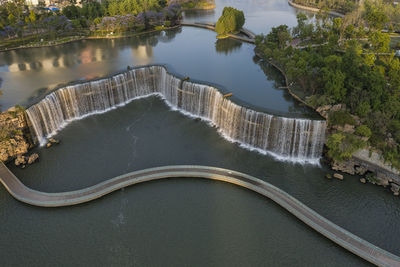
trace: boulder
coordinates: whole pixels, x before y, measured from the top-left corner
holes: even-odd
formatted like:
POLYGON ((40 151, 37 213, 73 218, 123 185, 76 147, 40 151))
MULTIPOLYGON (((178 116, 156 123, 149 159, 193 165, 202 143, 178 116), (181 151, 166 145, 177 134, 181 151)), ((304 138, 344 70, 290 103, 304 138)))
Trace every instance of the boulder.
POLYGON ((340 173, 336 173, 332 175, 334 176, 333 177, 337 179, 342 180, 344 179, 343 175, 339 174, 340 173))
POLYGON ((324 176, 328 179, 331 179, 332 177, 332 175, 331 174, 327 174, 324 176))
POLYGON ((49 148, 53 145, 51 144, 53 143, 49 142, 46 144, 46 148, 49 148))
POLYGON ((391 184, 391 191, 392 191, 394 195, 399 195, 400 190, 400 186, 398 184, 392 183, 391 184))
POLYGON ((40 156, 36 153, 31 154, 28 158, 28 159, 27 163, 30 164, 34 163, 39 157, 40 156))
POLYGON ((366 183, 366 179, 364 178, 360 178, 360 182, 364 184, 366 183))
POLYGON ((26 160, 25 156, 21 155, 18 155, 14 162, 16 166, 22 165, 26 164, 26 160))
POLYGON ((345 161, 338 162, 340 161, 334 161, 330 164, 332 165, 332 169, 336 171, 339 171, 354 175, 355 173, 355 169, 354 167, 355 165, 353 160, 345 160, 345 161))
POLYGON ((333 107, 330 105, 323 105, 325 106, 321 106, 316 109, 316 110, 320 115, 326 119, 328 119, 329 114, 329 110, 333 107))
POLYGON ((55 144, 59 144, 60 141, 56 139, 52 138, 50 138, 48 139, 50 143, 55 144))
POLYGON ((365 168, 366 167, 360 166, 355 166, 355 173, 361 175, 363 175, 369 170, 365 168))
POLYGON ((330 110, 332 112, 336 112, 341 110, 345 110, 346 109, 346 105, 344 104, 335 104, 337 105, 333 105, 330 110))
POLYGON ((385 187, 389 185, 389 181, 387 177, 383 176, 382 175, 378 173, 377 178, 376 176, 377 182, 377 184, 385 187))

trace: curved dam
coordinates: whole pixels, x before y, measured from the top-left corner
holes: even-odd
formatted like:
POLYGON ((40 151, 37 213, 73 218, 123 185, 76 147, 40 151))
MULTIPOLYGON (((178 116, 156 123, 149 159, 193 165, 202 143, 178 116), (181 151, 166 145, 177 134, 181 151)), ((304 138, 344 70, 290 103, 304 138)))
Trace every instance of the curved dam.
POLYGON ((46 139, 54 135, 72 121, 94 114, 102 113, 114 108, 125 105, 135 99, 155 95, 161 97, 172 109, 177 110, 186 115, 204 120, 217 127, 220 134, 228 140, 234 142, 238 142, 246 148, 255 150, 265 154, 269 153, 280 159, 302 162, 318 163, 322 150, 325 138, 326 121, 320 120, 301 119, 280 117, 260 112, 238 105, 227 98, 215 87, 203 84, 190 82, 170 74, 164 66, 149 66, 134 69, 109 77, 68 86, 56 90, 37 103, 26 110, 31 125, 32 131, 36 136, 36 140, 42 145, 46 143, 46 139))
POLYGON ((0 165, 0 181, 12 196, 18 200, 25 203, 37 206, 46 207, 54 207, 69 206, 87 202, 101 197, 119 189, 132 185, 144 182, 168 178, 202 178, 231 183, 249 189, 262 195, 274 201, 313 229, 344 248, 370 262, 379 266, 400 266, 400 259, 399 257, 379 248, 368 242, 356 236, 326 219, 291 196, 278 188, 266 182, 246 174, 226 169, 211 167, 190 165, 168 166, 146 169, 125 174, 84 189, 69 192, 55 193, 46 193, 33 190, 23 185, 19 179, 12 173, 8 169, 2 162, 0 165))

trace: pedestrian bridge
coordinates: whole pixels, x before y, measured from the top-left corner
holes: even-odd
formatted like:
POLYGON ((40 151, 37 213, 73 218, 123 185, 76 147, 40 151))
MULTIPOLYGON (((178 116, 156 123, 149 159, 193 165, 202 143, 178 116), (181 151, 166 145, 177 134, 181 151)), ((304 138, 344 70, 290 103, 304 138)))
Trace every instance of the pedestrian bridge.
POLYGON ((366 260, 378 266, 400 266, 400 258, 356 236, 325 218, 285 192, 274 186, 264 181, 246 174, 226 169, 205 166, 187 165, 168 166, 152 168, 128 173, 105 181, 93 186, 79 190, 67 192, 55 193, 47 193, 34 190, 27 187, 2 163, 0 163, 0 181, 14 198, 20 201, 31 205, 45 207, 58 207, 76 205, 94 200, 119 189, 136 184, 150 181, 171 178, 201 178, 230 183, 243 187, 258 193, 272 200, 302 221, 313 229, 344 248, 366 260))

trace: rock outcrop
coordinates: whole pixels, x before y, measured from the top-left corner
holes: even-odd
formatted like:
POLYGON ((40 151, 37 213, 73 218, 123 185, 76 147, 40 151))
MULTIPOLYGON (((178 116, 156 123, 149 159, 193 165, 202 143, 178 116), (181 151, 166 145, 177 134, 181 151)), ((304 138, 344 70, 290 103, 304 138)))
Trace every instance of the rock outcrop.
POLYGON ((352 158, 341 162, 337 162, 335 161, 331 162, 332 169, 354 175, 356 174, 365 176, 366 178, 359 179, 362 182, 367 181, 374 184, 380 185, 385 187, 390 186, 392 191, 393 191, 394 195, 398 195, 400 187, 400 171, 392 167, 387 163, 384 162, 383 157, 379 153, 365 149, 361 149, 352 154, 352 158))
POLYGON ((344 179, 344 176, 338 173, 334 173, 333 176, 333 177, 337 179, 342 180, 344 179))
POLYGON ((345 105, 339 104, 335 105, 326 105, 318 107, 316 110, 320 115, 326 119, 328 119, 329 115, 330 112, 334 112, 339 111, 345 109, 346 109, 345 105))
POLYGON ((0 114, 0 161, 7 162, 13 159, 17 159, 16 163, 22 164, 22 157, 17 157, 27 153, 31 145, 29 134, 29 129, 25 117, 24 110, 21 108, 14 107, 0 114))
POLYGON ((28 158, 27 161, 27 162, 29 165, 32 164, 39 159, 39 155, 36 153, 31 154, 28 158))

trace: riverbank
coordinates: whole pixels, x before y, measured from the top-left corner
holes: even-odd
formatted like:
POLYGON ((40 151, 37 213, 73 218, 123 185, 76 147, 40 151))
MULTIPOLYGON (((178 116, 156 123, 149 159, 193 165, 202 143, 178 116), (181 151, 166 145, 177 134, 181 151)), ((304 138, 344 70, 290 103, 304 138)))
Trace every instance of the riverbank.
POLYGON ((15 159, 15 163, 18 167, 20 164, 23 168, 27 162, 33 163, 37 158, 37 156, 31 157, 27 155, 28 151, 33 147, 33 143, 31 140, 31 135, 26 117, 25 110, 21 107, 17 106, 9 109, 6 111, 0 114, 0 162, 8 162, 15 159))
MULTIPOLYGON (((304 10, 317 13, 321 11, 321 9, 313 7, 306 6, 295 3, 293 1, 289 0, 288 0, 288 4, 293 7, 304 10)), ((331 15, 338 17, 344 17, 345 15, 341 13, 334 11, 327 11, 328 14, 331 15)))
POLYGON ((98 39, 112 39, 125 38, 134 37, 146 34, 168 30, 178 28, 182 26, 180 24, 169 27, 160 27, 160 28, 147 31, 133 33, 120 35, 114 34, 109 34, 102 36, 90 36, 90 35, 82 37, 83 36, 75 36, 69 37, 66 41, 65 38, 59 40, 55 40, 38 45, 26 45, 22 46, 3 49, 0 49, 0 52, 12 51, 15 50, 32 48, 51 47, 64 45, 69 43, 83 40, 98 39))
MULTIPOLYGON (((293 91, 290 85, 286 74, 277 64, 273 62, 270 59, 266 61, 278 70, 284 77, 286 86, 282 87, 285 88, 286 88, 291 96, 304 105, 314 110, 315 110, 313 106, 312 106, 308 103, 302 99, 296 94, 293 91)), ((261 59, 264 59, 259 52, 255 51, 255 55, 261 59)))
MULTIPOLYGON (((382 154, 376 151, 372 148, 368 148, 355 151, 349 159, 341 162, 338 162, 330 158, 324 152, 324 160, 331 166, 332 170, 347 173, 353 175, 360 175, 366 177, 359 180, 363 183, 368 182, 385 187, 389 187, 395 196, 400 195, 400 171, 384 161, 382 154)), ((291 96, 303 104, 313 109, 323 117, 328 120, 328 115, 331 110, 337 109, 342 110, 342 106, 318 107, 316 108, 308 103, 294 92, 285 71, 270 59, 265 58, 255 49, 255 54, 260 58, 265 60, 281 72, 285 79, 286 86, 285 87, 291 96)), ((327 133, 331 134, 337 132, 337 128, 332 128, 328 123, 327 133)), ((344 128, 351 128, 350 131, 354 132, 354 126, 346 125, 344 128)), ((328 173, 327 177, 332 177, 332 175, 328 173)))
POLYGON ((195 7, 192 8, 188 8, 182 7, 182 11, 193 11, 210 10, 215 9, 216 7, 215 3, 203 3, 205 4, 200 4, 195 6, 195 7))

